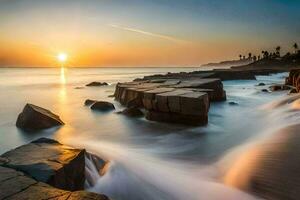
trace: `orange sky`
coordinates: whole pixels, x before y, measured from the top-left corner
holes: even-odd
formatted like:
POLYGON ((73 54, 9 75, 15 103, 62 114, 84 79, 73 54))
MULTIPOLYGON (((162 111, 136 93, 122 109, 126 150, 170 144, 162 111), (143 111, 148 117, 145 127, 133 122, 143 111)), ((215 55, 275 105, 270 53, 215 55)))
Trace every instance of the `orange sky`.
POLYGON ((207 62, 237 59, 239 54, 247 54, 251 51, 254 55, 265 49, 274 49, 278 44, 287 49, 299 38, 297 26, 290 26, 294 18, 287 13, 286 9, 281 15, 280 20, 275 17, 268 19, 274 14, 273 10, 280 9, 284 10, 279 0, 274 0, 274 4, 267 3, 272 10, 257 9, 248 13, 249 5, 240 4, 237 10, 232 10, 236 4, 228 6, 220 1, 214 5, 201 0, 196 2, 191 0, 185 2, 175 1, 171 4, 159 1, 143 2, 134 0, 126 6, 119 0, 108 1, 102 0, 91 0, 85 1, 77 0, 71 1, 21 0, 17 1, 1 0, 0 5, 0 66, 59 67, 56 57, 61 51, 68 54, 69 59, 66 65, 70 67, 99 67, 122 66, 130 67, 141 66, 198 66, 207 62), (277 22, 279 26, 270 27, 269 24, 277 22), (285 19, 284 27, 280 27, 285 19), (217 7, 219 12, 215 12, 217 7), (267 12, 270 16, 265 16, 267 12))

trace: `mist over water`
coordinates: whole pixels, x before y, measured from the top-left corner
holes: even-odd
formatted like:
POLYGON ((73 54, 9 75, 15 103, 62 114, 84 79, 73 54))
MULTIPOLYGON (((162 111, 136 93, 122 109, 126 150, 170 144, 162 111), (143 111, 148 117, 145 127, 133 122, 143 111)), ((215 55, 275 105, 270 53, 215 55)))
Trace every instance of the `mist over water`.
MULTIPOLYGON (((256 144, 269 138, 279 129, 299 121, 300 95, 285 96, 287 92, 264 93, 260 90, 267 87, 273 83, 283 83, 285 73, 268 76, 259 76, 257 81, 225 81, 224 86, 228 96, 228 102, 212 103, 209 114, 209 124, 204 127, 191 127, 179 125, 150 122, 143 119, 131 119, 113 112, 107 113, 92 112, 89 108, 83 105, 86 99, 106 100, 114 103, 118 111, 124 108, 108 96, 113 94, 116 82, 130 81, 135 78, 156 73, 165 73, 169 71, 183 71, 184 69, 171 69, 166 68, 154 69, 127 69, 66 69, 63 75, 59 69, 0 69, 0 122, 1 139, 0 143, 0 153, 40 137, 51 137, 71 146, 84 148, 90 152, 109 161, 106 173, 102 176, 93 168, 93 164, 87 160, 87 169, 93 174, 91 184, 87 185, 87 190, 103 193, 116 200, 129 199, 136 200, 143 199, 147 200, 158 199, 166 200, 173 199, 256 199, 257 197, 239 190, 224 183, 224 178, 229 170, 239 159, 245 153, 254 148, 256 144), (18 114, 27 102, 47 108, 58 114, 67 125, 60 128, 34 133, 25 133, 17 129, 14 124, 18 114), (111 86, 96 88, 74 89, 93 81, 107 81, 111 86), (262 87, 256 86, 260 81, 268 84, 262 87), (230 101, 237 102, 237 106, 228 105, 230 101)), ((192 71, 197 69, 185 69, 187 71, 192 71)))

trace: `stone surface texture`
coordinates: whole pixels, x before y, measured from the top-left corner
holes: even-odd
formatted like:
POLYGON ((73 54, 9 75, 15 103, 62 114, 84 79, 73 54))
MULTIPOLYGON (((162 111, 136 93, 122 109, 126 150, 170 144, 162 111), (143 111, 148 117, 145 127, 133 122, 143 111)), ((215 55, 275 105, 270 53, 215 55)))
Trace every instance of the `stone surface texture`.
MULTIPOLYGON (((85 180, 85 150, 79 149, 75 149, 63 145, 54 140, 42 138, 26 145, 21 146, 0 156, 0 200, 4 199, 19 200, 27 200, 56 199, 67 200, 71 199, 75 200, 79 199, 86 200, 109 200, 106 196, 85 191, 81 191, 85 180)), ((101 162, 99 162, 100 167, 101 162)))
POLYGON ((210 107, 210 102, 226 100, 226 94, 223 89, 223 85, 220 79, 216 78, 204 78, 207 76, 211 76, 211 74, 202 74, 198 76, 189 76, 184 73, 180 73, 175 75, 168 74, 166 75, 156 75, 149 77, 144 77, 144 79, 138 79, 132 82, 122 83, 117 84, 114 97, 122 104, 128 107, 134 106, 144 108, 146 109, 146 118, 149 120, 165 122, 178 123, 196 125, 202 125, 207 124, 209 107, 210 107))
POLYGON ((289 75, 286 79, 285 83, 286 85, 294 87, 294 90, 296 90, 292 93, 299 93, 300 91, 300 69, 294 69, 290 71, 289 75))
POLYGON ((26 104, 23 110, 19 115, 17 119, 16 126, 19 128, 26 130, 38 130, 45 129, 57 126, 62 125, 64 124, 61 119, 50 111, 32 104, 26 104))

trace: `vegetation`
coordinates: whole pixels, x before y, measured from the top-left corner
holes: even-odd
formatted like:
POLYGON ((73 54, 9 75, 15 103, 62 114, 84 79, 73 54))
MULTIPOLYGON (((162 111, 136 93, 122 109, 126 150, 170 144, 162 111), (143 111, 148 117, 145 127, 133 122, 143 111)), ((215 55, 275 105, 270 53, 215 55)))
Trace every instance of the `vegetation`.
POLYGON ((284 60, 292 60, 294 63, 295 59, 299 60, 300 56, 300 53, 299 48, 297 43, 294 43, 293 45, 294 53, 289 53, 291 52, 286 53, 285 55, 281 57, 281 50, 282 50, 281 46, 277 46, 274 50, 276 51, 271 52, 264 50, 261 51, 261 54, 257 55, 252 54, 254 53, 249 52, 247 57, 244 55, 240 54, 239 56, 240 60, 247 60, 255 62, 257 62, 261 60, 279 60, 277 61, 284 60))

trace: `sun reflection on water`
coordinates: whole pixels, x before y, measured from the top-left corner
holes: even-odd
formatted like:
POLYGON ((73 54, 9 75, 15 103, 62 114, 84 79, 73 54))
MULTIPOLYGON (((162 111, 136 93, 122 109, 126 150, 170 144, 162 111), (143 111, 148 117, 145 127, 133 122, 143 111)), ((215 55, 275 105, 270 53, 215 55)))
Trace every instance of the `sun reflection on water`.
POLYGON ((65 69, 64 67, 61 67, 60 74, 60 83, 63 85, 67 84, 66 83, 65 69))
POLYGON ((65 102, 66 98, 66 84, 67 80, 66 79, 65 68, 61 67, 60 74, 60 85, 61 83, 59 94, 59 98, 61 102, 61 103, 65 102))

